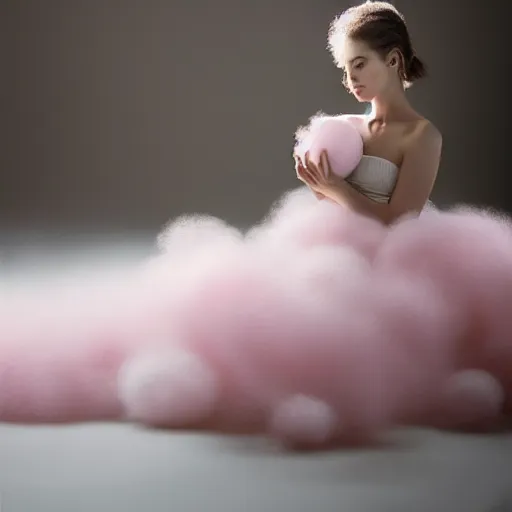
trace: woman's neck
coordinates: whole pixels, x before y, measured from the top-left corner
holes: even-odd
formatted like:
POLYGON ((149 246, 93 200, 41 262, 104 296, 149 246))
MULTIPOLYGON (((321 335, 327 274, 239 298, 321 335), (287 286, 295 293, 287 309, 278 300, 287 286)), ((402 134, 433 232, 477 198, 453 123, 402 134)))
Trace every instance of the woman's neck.
POLYGON ((377 121, 385 124, 386 123, 396 121, 401 121, 417 117, 416 113, 411 106, 404 93, 398 93, 398 94, 375 98, 371 103, 371 110, 368 116, 371 121, 377 121))

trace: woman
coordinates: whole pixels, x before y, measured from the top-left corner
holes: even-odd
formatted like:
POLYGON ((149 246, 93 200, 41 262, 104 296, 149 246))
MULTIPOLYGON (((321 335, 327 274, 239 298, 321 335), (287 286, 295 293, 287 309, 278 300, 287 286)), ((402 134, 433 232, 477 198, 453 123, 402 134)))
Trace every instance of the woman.
POLYGON ((408 212, 421 212, 428 200, 435 182, 441 154, 442 138, 437 128, 428 120, 415 111, 406 97, 405 91, 414 81, 425 76, 425 66, 414 51, 404 18, 391 4, 384 2, 367 2, 347 10, 332 23, 329 33, 329 47, 337 65, 344 70, 346 87, 359 101, 372 103, 370 115, 348 117, 359 129, 363 137, 365 149, 365 155, 360 166, 351 177, 352 182, 337 178, 331 171, 325 154, 318 166, 309 160, 303 162, 296 156, 296 174, 320 199, 326 197, 358 212, 378 219, 387 225, 408 212), (381 183, 380 195, 373 195, 363 186, 357 186, 358 173, 372 174, 386 172, 390 175, 390 179, 381 183))

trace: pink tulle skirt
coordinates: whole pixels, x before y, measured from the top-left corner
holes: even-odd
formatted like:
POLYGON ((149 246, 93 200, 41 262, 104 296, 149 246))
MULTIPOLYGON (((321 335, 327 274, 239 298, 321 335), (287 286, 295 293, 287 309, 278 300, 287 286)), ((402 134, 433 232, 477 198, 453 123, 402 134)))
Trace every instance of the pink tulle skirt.
POLYGON ((257 425, 257 429, 288 441, 318 444, 336 440, 365 440, 397 424, 416 424, 452 428, 488 428, 512 411, 512 226, 509 217, 467 207, 442 212, 430 204, 419 217, 404 218, 388 227, 327 201, 317 201, 309 191, 300 189, 283 195, 262 223, 244 233, 219 219, 205 216, 186 216, 172 221, 157 239, 161 251, 111 296, 99 309, 97 300, 68 307, 66 329, 53 337, 40 328, 24 335, 24 351, 7 340, 0 358, 0 421, 32 421, 119 418, 170 428, 190 428, 203 425, 257 425), (96 314, 84 315, 94 302, 96 314), (75 335, 73 345, 62 343, 75 335))

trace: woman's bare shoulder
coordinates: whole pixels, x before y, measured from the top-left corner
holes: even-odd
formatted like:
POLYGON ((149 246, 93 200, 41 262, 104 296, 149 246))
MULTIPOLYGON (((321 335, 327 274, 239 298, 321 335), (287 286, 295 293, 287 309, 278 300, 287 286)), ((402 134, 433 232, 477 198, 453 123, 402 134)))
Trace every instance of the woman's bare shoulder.
POLYGON ((430 120, 424 117, 418 119, 412 132, 410 139, 410 144, 415 145, 421 144, 436 147, 440 147, 442 144, 442 134, 438 127, 430 120))

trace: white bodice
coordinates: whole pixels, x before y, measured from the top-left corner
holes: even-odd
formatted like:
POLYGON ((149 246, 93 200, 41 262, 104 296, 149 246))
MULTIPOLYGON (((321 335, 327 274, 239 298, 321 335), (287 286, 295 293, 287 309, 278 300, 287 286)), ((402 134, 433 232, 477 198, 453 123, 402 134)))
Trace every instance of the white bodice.
POLYGON ((389 202, 397 181, 399 168, 395 164, 388 160, 379 157, 364 155, 361 159, 358 165, 347 179, 350 184, 360 192, 376 202, 385 203, 389 202))

